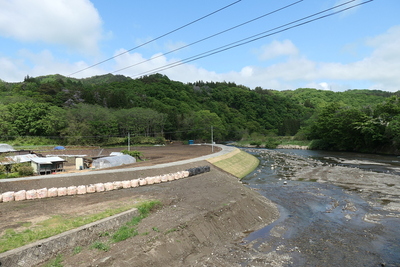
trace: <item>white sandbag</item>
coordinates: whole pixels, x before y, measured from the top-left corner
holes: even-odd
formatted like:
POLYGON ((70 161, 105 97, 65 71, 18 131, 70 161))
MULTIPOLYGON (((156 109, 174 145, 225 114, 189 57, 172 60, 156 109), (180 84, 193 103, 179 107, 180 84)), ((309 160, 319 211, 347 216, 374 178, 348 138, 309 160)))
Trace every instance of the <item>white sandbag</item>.
POLYGON ((161 178, 161 182, 168 182, 168 176, 166 175, 162 175, 161 178))
POLYGON ((96 191, 97 192, 101 192, 105 191, 105 187, 103 183, 97 183, 96 185, 95 183, 96 191))
POLYGON ((131 186, 131 182, 126 180, 124 181, 122 181, 122 187, 125 188, 130 188, 131 186))
POLYGON ((168 181, 172 181, 176 178, 174 178, 173 174, 169 173, 171 174, 166 175, 168 176, 168 181))
POLYGON ((111 182, 107 182, 105 183, 104 184, 105 190, 108 191, 114 190, 114 184, 111 182))
POLYGON ((155 176, 154 179, 154 183, 156 184, 161 183, 161 176, 155 176))
POLYGON ((140 178, 139 181, 139 185, 142 186, 146 185, 147 183, 146 179, 140 178))
POLYGON ((26 190, 21 190, 19 191, 14 193, 14 199, 15 201, 19 201, 26 200, 26 190))
POLYGON ((118 189, 122 189, 123 187, 122 182, 120 181, 115 181, 113 182, 114 190, 118 189))
POLYGON ((139 180, 138 179, 134 179, 130 181, 131 183, 131 187, 134 187, 132 188, 137 187, 139 186, 139 180))
POLYGON ((14 191, 8 191, 10 192, 6 192, 2 194, 3 203, 4 202, 9 202, 14 201, 14 191))
POLYGON ((77 194, 79 195, 86 194, 87 190, 85 185, 81 185, 77 187, 77 194))
POLYGON ((147 177, 145 178, 148 185, 150 185, 154 184, 154 177, 147 177))
POLYGON ((184 175, 184 179, 185 178, 189 177, 190 174, 189 171, 183 171, 184 175))
POLYGON ((57 197, 58 195, 58 189, 56 188, 51 188, 49 189, 48 190, 48 197, 57 197))
POLYGON ((37 192, 37 198, 41 199, 43 198, 47 198, 48 196, 48 192, 47 188, 41 188, 43 189, 38 189, 37 192))
POLYGON ((67 194, 67 188, 65 187, 61 187, 57 189, 57 192, 58 196, 66 196, 67 194))
POLYGON ((88 185, 86 189, 87 191, 87 193, 95 193, 96 191, 96 186, 92 184, 90 185, 88 185))
POLYGON ((37 190, 27 190, 26 193, 26 199, 28 200, 32 200, 37 198, 37 190))
POLYGON ((67 189, 67 195, 76 195, 77 193, 77 187, 75 186, 69 186, 67 189))

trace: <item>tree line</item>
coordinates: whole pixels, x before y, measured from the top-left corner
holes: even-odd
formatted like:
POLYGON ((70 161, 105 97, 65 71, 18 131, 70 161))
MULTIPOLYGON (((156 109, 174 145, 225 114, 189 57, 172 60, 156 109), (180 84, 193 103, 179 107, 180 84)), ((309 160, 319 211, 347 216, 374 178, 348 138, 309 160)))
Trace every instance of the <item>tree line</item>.
POLYGON ((110 74, 82 79, 77 79, 56 75, 33 77, 26 76, 23 82, 15 83, 0 82, 0 135, 2 140, 15 138, 19 136, 38 136, 57 139, 64 144, 104 144, 111 141, 120 142, 129 134, 133 137, 164 138, 174 140, 183 140, 192 139, 210 141, 210 127, 213 126, 213 133, 215 141, 237 140, 253 134, 264 135, 286 135, 317 140, 313 144, 318 148, 348 150, 378 150, 390 145, 397 145, 400 134, 397 130, 398 118, 397 109, 398 105, 397 94, 376 90, 351 90, 343 92, 335 92, 304 88, 295 90, 279 91, 257 87, 253 89, 230 82, 205 82, 201 81, 186 84, 170 80, 166 75, 156 74, 135 79, 119 75, 110 74))

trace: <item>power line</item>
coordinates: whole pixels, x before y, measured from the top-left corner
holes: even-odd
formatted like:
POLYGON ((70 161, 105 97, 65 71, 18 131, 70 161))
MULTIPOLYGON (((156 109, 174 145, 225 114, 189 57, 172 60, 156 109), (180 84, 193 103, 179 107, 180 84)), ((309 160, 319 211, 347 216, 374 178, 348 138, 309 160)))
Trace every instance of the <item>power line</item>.
POLYGON ((129 77, 137 77, 145 75, 163 71, 190 62, 213 55, 224 51, 256 41, 260 39, 268 37, 272 35, 286 31, 290 29, 298 27, 321 19, 337 14, 356 7, 374 1, 372 0, 366 1, 337 11, 332 13, 315 18, 280 30, 277 30, 281 28, 320 14, 331 10, 347 4, 357 0, 352 0, 347 2, 325 10, 297 20, 291 22, 275 28, 269 30, 240 40, 205 52, 196 55, 185 59, 181 61, 174 62, 148 71, 140 73, 136 75, 129 77), (273 33, 267 33, 271 31, 273 33))
POLYGON ((214 34, 186 45, 180 47, 170 51, 140 62, 117 70, 110 73, 113 73, 111 74, 133 67, 150 61, 155 59, 166 55, 177 51, 182 49, 207 40, 219 35, 227 32, 240 27, 257 20, 278 12, 289 7, 290 7, 303 1, 304 0, 299 0, 301 1, 298 1, 280 8, 250 20, 232 27, 220 32, 214 34))
POLYGON ((127 53, 133 50, 148 44, 168 35, 184 28, 188 26, 206 18, 223 10, 238 3, 242 1, 243 0, 238 0, 234 2, 217 10, 210 13, 206 15, 188 23, 173 30, 166 33, 146 42, 141 44, 126 51, 116 55, 97 63, 80 70, 72 73, 68 75, 68 77, 81 72, 88 69, 96 66, 106 62, 117 57, 127 53))

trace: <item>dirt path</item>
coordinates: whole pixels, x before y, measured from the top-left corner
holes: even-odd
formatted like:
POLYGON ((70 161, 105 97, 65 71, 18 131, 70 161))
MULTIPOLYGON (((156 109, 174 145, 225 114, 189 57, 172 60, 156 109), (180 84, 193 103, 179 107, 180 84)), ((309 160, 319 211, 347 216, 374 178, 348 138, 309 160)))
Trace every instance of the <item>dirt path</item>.
MULTIPOLYGON (((63 266, 205 266, 239 266, 240 262, 246 261, 246 248, 239 244, 246 233, 260 228, 270 223, 278 217, 278 212, 274 204, 254 191, 242 185, 237 178, 215 167, 206 161, 157 169, 123 172, 117 174, 99 175, 95 176, 96 181, 133 179, 137 177, 145 177, 180 171, 188 168, 207 165, 211 166, 211 172, 167 183, 86 195, 80 195, 30 201, 0 203, 0 231, 11 228, 18 231, 34 226, 38 222, 56 215, 83 214, 93 213, 146 199, 160 200, 163 204, 163 208, 152 214, 141 222, 138 229, 139 235, 125 241, 113 244, 108 252, 85 248, 74 256, 72 251, 64 252, 63 266), (231 257, 231 251, 236 251, 235 257, 231 257)), ((210 154, 210 146, 176 146, 156 147, 140 149, 149 160, 138 164, 150 166, 156 163, 162 163, 210 154)), ((57 183, 63 186, 73 183, 77 186, 75 178, 64 178, 60 175, 58 179, 48 179, 37 181, 14 183, 15 190, 30 185, 34 188, 51 187, 57 183)), ((95 183, 86 179, 94 178, 77 178, 83 184, 95 183)), ((2 190, 9 189, 10 185, 0 185, 2 190)))

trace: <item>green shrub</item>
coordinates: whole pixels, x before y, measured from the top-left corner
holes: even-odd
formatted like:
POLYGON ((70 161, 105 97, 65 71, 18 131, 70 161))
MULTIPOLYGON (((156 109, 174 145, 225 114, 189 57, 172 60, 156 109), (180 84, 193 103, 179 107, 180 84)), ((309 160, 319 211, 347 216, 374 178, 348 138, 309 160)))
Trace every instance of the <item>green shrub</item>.
POLYGON ((152 145, 159 144, 165 144, 166 142, 165 138, 163 137, 159 137, 141 136, 135 136, 130 138, 130 143, 133 144, 143 145, 144 144, 152 145))
POLYGON ((6 166, 2 165, 0 165, 0 175, 4 174, 6 171, 6 166))
POLYGON ((139 151, 135 151, 137 150, 133 151, 123 150, 120 152, 127 155, 129 155, 136 158, 138 160, 143 160, 143 153, 139 151))
POLYGON ((18 169, 18 174, 21 176, 32 176, 34 173, 33 167, 29 166, 23 165, 25 166, 20 166, 18 169))
POLYGON ((309 149, 314 150, 331 150, 331 145, 327 142, 325 140, 319 139, 315 139, 317 140, 313 140, 309 146, 309 149))
POLYGON ((16 173, 20 176, 29 176, 33 175, 33 168, 28 164, 30 163, 17 163, 12 166, 11 171, 12 173, 16 173))
POLYGON ((253 145, 257 147, 260 147, 262 143, 261 141, 254 141, 250 142, 250 145, 253 145))
POLYGON ((281 143, 278 139, 274 138, 268 138, 268 139, 265 144, 265 148, 274 149, 281 143))

